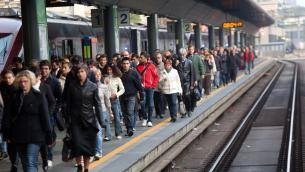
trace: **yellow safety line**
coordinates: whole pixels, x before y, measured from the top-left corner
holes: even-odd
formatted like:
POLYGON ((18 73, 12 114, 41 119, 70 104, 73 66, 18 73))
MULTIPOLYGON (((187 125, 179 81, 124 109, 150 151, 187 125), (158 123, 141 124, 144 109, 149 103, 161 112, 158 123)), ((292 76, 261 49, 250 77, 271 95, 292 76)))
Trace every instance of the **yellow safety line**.
POLYGON ((107 154, 97 161, 91 163, 89 169, 91 169, 95 168, 99 165, 100 165, 104 162, 110 159, 111 158, 124 150, 142 139, 147 136, 152 134, 152 133, 166 124, 170 122, 170 118, 168 118, 164 120, 160 122, 160 123, 153 127, 136 137, 126 143, 121 146, 120 146, 107 154))

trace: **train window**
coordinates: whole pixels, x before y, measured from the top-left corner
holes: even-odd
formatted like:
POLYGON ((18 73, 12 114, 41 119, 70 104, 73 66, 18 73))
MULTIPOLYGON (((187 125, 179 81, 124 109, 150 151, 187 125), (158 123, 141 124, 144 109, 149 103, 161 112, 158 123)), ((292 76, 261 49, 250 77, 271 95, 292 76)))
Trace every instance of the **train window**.
POLYGON ((0 64, 3 64, 5 61, 5 57, 7 56, 8 52, 8 50, 10 46, 13 36, 13 34, 7 33, 0 33, 0 64))

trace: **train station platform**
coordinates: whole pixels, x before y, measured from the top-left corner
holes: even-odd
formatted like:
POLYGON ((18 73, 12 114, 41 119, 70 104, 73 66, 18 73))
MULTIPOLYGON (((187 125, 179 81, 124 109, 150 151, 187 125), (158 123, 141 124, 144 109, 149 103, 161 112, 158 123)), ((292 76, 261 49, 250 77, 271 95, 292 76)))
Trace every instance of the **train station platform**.
MULTIPOLYGON (((90 171, 140 171, 144 170, 147 166, 187 134, 192 131, 196 131, 196 126, 205 120, 210 120, 209 115, 226 102, 233 101, 232 97, 243 93, 241 90, 245 91, 270 69, 275 62, 272 58, 258 58, 255 62, 255 67, 250 75, 244 75, 242 71, 240 71, 236 83, 231 83, 227 86, 215 90, 207 97, 198 102, 192 117, 180 118, 178 114, 178 120, 174 123, 170 123, 170 118, 160 119, 154 118, 153 121, 154 127, 142 127, 140 121, 138 121, 135 133, 133 137, 125 137, 120 140, 113 138, 111 141, 103 143, 103 157, 99 160, 93 162, 90 166, 90 171)), ((51 172, 73 172, 77 169, 74 166, 74 161, 66 163, 61 161, 62 138, 65 136, 65 132, 58 132, 58 136, 57 143, 55 147, 54 156, 53 167, 48 170, 51 172)), ((10 165, 9 160, 7 159, 0 162, 1 171, 9 171, 10 165)), ((42 171, 41 164, 38 170, 42 171)))

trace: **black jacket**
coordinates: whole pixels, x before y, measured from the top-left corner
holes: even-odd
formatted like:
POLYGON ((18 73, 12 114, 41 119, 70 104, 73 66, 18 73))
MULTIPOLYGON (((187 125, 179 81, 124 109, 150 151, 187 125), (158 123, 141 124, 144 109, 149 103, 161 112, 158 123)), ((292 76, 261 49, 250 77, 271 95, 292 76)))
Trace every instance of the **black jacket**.
POLYGON ((88 80, 84 83, 85 84, 81 86, 78 82, 70 83, 69 89, 67 91, 66 114, 65 118, 68 123, 68 127, 71 123, 83 123, 90 124, 90 125, 98 130, 97 121, 98 121, 101 126, 104 126, 103 120, 101 117, 102 110, 101 101, 98 94, 98 90, 97 85, 88 80))
POLYGON ((225 73, 225 74, 229 72, 228 70, 229 62, 228 55, 221 55, 220 58, 221 69, 221 73, 225 73))
POLYGON ((229 58, 228 62, 229 60, 229 70, 236 70, 239 66, 239 60, 237 55, 230 55, 228 56, 229 58))
POLYGON ((62 100, 62 91, 61 86, 59 80, 55 77, 51 75, 44 81, 41 81, 44 83, 50 86, 51 89, 56 100, 56 105, 54 110, 54 114, 55 113, 59 112, 60 106, 61 108, 62 100))
POLYGON ((51 135, 51 128, 48 110, 47 103, 45 96, 41 93, 35 89, 31 89, 27 95, 24 95, 21 90, 16 93, 13 97, 11 102, 7 108, 8 109, 4 115, 3 124, 3 132, 5 138, 10 140, 15 143, 35 143, 42 144, 44 143, 51 144, 52 140, 51 135))
POLYGON ((121 78, 122 82, 124 86, 125 90, 124 94, 122 96, 124 97, 135 96, 139 90, 140 94, 141 93, 143 92, 143 88, 141 84, 141 78, 137 71, 130 69, 129 71, 125 72, 123 72, 123 76, 121 78))
POLYGON ((190 87, 193 86, 196 79, 196 74, 193 64, 192 66, 192 61, 186 58, 184 62, 180 61, 179 65, 177 66, 177 70, 180 77, 181 85, 183 90, 183 94, 189 94, 190 92, 190 87))
POLYGON ((0 131, 1 133, 2 124, 1 126, 3 117, 4 112, 3 114, 4 109, 4 105, 3 100, 1 95, 1 91, 0 93, 0 131))
POLYGON ((13 85, 10 86, 3 82, 0 85, 0 91, 2 96, 3 102, 3 107, 4 105, 2 114, 0 121, 0 131, 2 131, 2 125, 3 121, 2 119, 4 114, 7 109, 7 108, 10 103, 9 103, 12 99, 14 95, 17 90, 16 89, 13 85))
POLYGON ((39 89, 41 93, 45 96, 47 101, 49 113, 51 116, 54 112, 56 103, 56 100, 49 85, 42 83, 41 82, 39 89))

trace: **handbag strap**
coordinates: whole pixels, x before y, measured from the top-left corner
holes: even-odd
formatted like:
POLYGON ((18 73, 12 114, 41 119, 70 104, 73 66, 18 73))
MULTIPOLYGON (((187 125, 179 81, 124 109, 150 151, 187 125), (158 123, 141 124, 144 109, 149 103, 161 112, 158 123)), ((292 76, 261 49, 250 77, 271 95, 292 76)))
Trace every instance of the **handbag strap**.
POLYGON ((140 73, 141 75, 141 77, 150 65, 150 63, 148 63, 147 66, 145 66, 144 70, 140 73))

